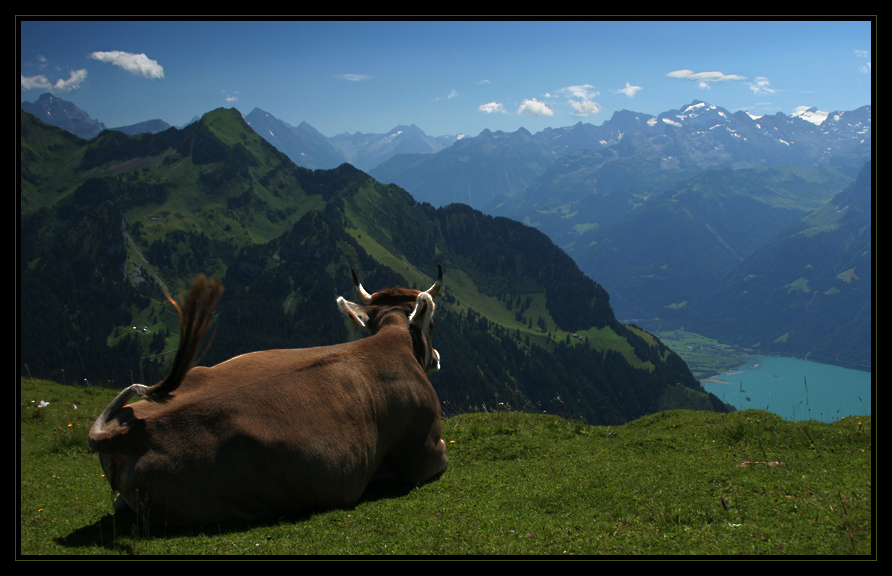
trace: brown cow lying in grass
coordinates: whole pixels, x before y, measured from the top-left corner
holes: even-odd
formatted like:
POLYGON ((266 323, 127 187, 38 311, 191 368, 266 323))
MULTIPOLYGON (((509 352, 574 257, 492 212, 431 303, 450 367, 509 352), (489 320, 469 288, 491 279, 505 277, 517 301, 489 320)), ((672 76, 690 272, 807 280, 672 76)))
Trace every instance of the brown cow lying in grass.
POLYGON ((179 307, 181 339, 171 373, 151 388, 137 383, 122 391, 93 424, 88 438, 113 489, 119 493, 115 508, 130 507, 150 523, 172 525, 205 524, 239 520, 273 519, 320 509, 351 506, 356 503, 372 480, 386 478, 413 485, 438 477, 447 467, 438 397, 426 375, 439 368, 439 355, 431 344, 434 301, 442 283, 442 268, 434 285, 426 292, 398 287, 368 295, 353 273, 360 302, 355 304, 338 297, 338 305, 357 327, 371 331, 371 336, 352 342, 318 348, 269 350, 244 354, 211 367, 194 366, 196 354, 222 293, 221 284, 199 277, 179 307), (125 406, 134 395, 143 400, 125 406))

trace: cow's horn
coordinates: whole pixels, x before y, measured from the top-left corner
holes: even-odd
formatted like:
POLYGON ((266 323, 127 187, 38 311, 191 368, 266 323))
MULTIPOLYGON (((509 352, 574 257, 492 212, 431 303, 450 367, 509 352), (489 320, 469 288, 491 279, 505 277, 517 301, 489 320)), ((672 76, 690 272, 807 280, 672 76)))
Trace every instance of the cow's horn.
POLYGON ((438 264, 438 276, 436 281, 432 287, 426 291, 431 297, 435 297, 439 292, 442 286, 442 268, 440 264, 438 264))
POLYGON ((351 269, 352 274, 354 283, 355 284, 360 302, 364 305, 369 305, 371 302, 371 296, 362 286, 356 274, 355 270, 351 269))

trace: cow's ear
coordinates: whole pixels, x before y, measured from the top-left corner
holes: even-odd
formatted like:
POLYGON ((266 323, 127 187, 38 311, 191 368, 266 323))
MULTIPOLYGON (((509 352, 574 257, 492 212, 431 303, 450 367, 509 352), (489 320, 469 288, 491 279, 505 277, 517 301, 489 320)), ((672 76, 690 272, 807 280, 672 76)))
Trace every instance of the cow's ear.
POLYGON ((417 297, 415 309, 409 317, 410 327, 426 332, 429 326, 434 310, 434 303, 432 297, 427 292, 420 292, 417 297))
POLYGON ((350 319, 353 325, 354 332, 360 329, 367 329, 368 316, 362 306, 346 300, 342 297, 337 298, 338 305, 343 313, 350 319))

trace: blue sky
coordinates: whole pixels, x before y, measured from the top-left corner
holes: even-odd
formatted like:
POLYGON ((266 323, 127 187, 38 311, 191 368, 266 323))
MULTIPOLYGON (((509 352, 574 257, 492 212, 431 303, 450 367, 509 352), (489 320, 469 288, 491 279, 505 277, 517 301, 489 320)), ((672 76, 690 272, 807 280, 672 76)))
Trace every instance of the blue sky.
POLYGON ((483 129, 514 131, 523 126, 532 132, 583 122, 600 125, 622 108, 656 115, 700 99, 733 111, 745 110, 757 115, 794 112, 800 107, 815 107, 822 111, 849 110, 871 103, 872 27, 870 21, 459 21, 453 22, 387 21, 58 21, 20 20, 20 100, 34 101, 46 91, 71 102, 110 128, 158 118, 177 126, 218 107, 236 108, 246 115, 258 107, 295 126, 304 120, 328 137, 344 132, 384 133, 401 124, 414 124, 430 135, 477 135, 483 129))

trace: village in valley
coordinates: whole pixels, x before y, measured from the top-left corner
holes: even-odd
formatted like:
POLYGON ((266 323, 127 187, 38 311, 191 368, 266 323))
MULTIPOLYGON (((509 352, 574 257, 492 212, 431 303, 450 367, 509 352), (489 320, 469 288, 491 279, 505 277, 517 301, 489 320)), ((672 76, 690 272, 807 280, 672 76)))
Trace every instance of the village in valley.
POLYGON ((677 329, 664 331, 659 330, 654 332, 666 346, 683 358, 696 378, 702 380, 734 368, 744 363, 744 357, 752 352, 751 350, 720 342, 686 330, 682 327, 677 329))

